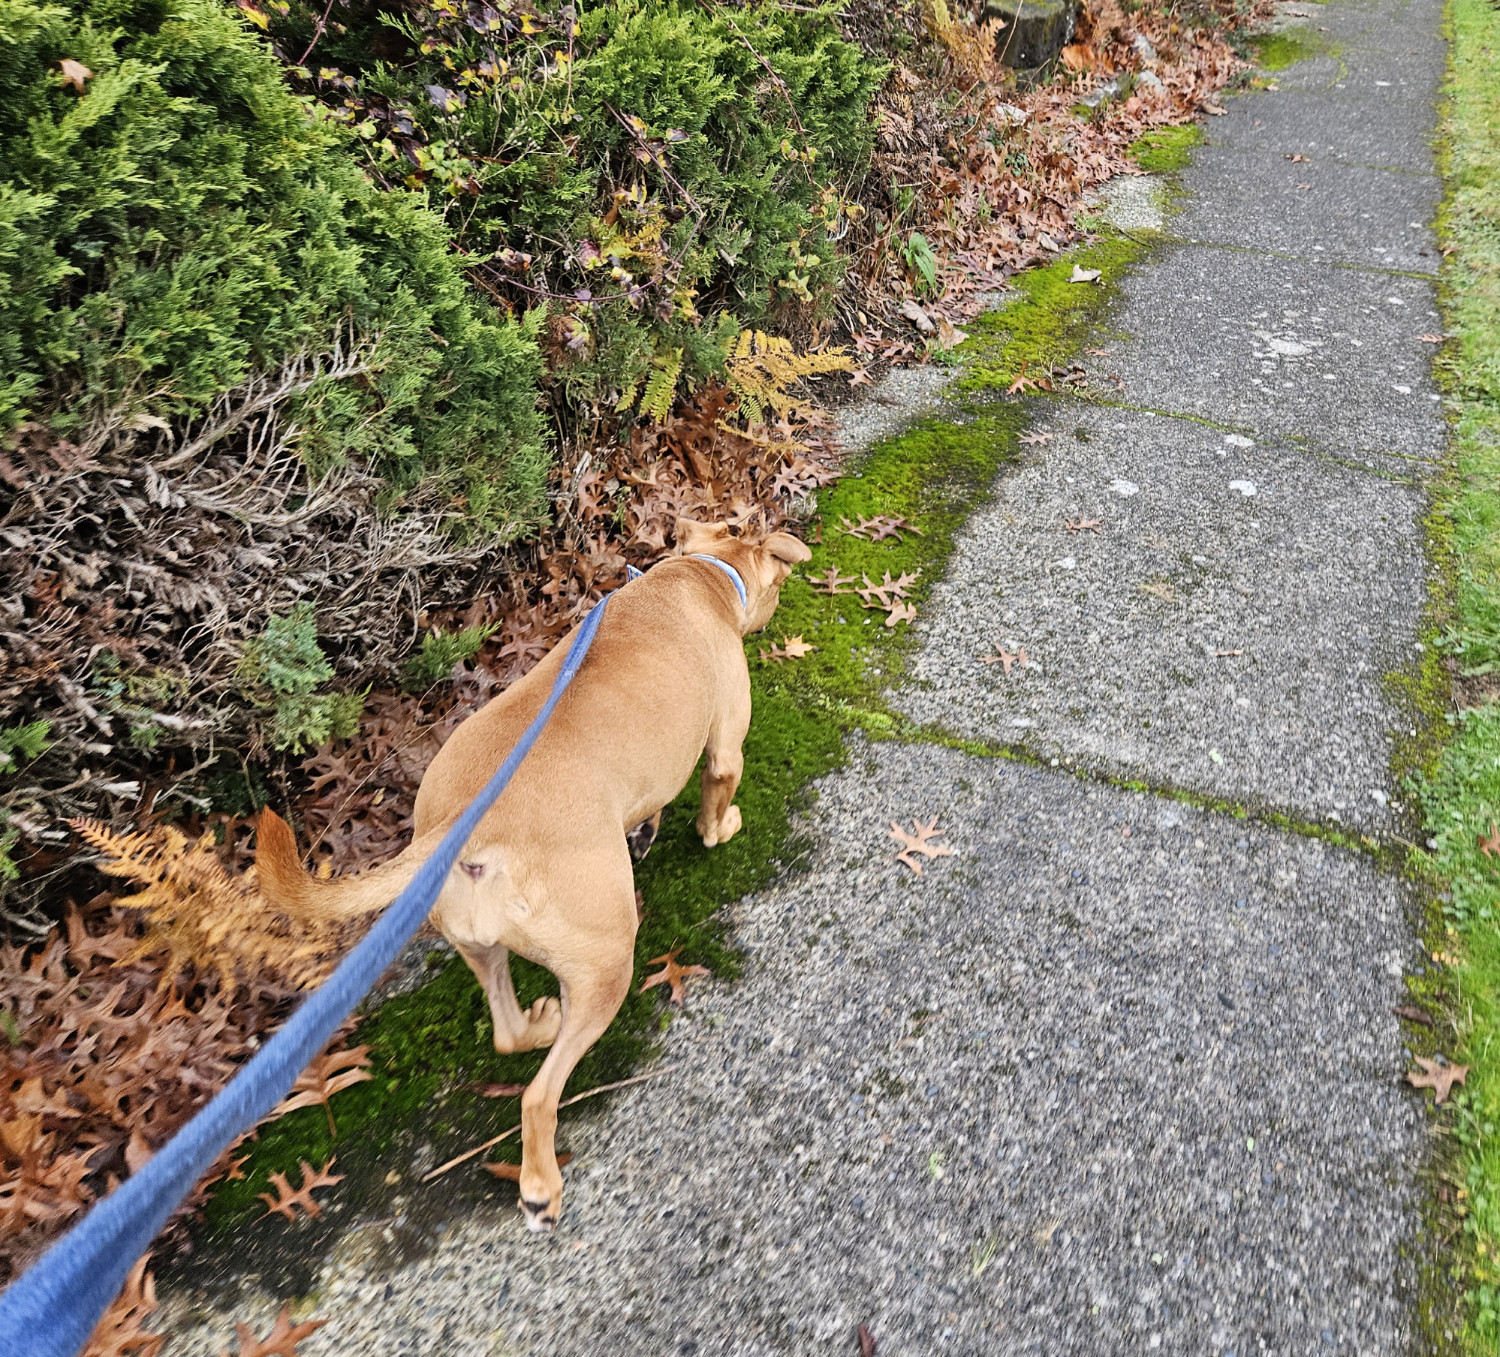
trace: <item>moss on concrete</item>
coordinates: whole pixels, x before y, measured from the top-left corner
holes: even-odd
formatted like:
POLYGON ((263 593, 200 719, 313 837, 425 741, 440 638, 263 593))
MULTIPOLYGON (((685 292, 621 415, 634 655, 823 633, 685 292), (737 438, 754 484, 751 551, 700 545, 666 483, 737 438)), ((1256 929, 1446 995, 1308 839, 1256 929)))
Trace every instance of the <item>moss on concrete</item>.
POLYGON ((1311 28, 1298 26, 1271 33, 1251 35, 1244 41, 1249 54, 1260 68, 1267 71, 1280 71, 1298 62, 1319 56, 1333 54, 1334 46, 1326 36, 1311 28))
MULTIPOLYGON (((812 530, 814 561, 784 588, 782 606, 767 633, 747 640, 755 705, 740 801, 746 827, 731 843, 706 852, 695 836, 696 780, 666 811, 658 843, 636 872, 645 910, 637 951, 638 964, 680 945, 683 961, 708 964, 718 985, 734 979, 739 963, 718 915, 722 906, 765 883, 800 856, 795 824, 814 780, 844 761, 846 734, 943 739, 940 732, 920 732, 889 708, 883 695, 900 678, 915 641, 907 624, 888 629, 883 612, 863 609, 857 596, 819 594, 805 577, 835 565, 844 576, 917 574, 913 598, 919 608, 943 569, 957 530, 990 489, 1029 421, 1027 402, 1006 395, 1017 375, 1045 376, 1049 365, 1068 363, 1104 323, 1124 272, 1144 251, 1141 242, 1107 233, 1053 265, 1019 277, 1014 301, 975 324, 972 338, 958 351, 950 405, 872 450, 850 473, 821 494, 812 530), (917 530, 877 543, 845 533, 839 525, 876 515, 906 518, 917 530), (817 647, 806 659, 780 664, 760 660, 759 649, 796 634, 817 647), (1098 285, 1068 283, 1075 262, 1103 272, 1098 285)), ((224 1260, 255 1270, 278 1295, 306 1291, 326 1237, 357 1219, 396 1217, 420 1235, 460 1208, 480 1201, 513 1204, 515 1191, 469 1164, 424 1187, 420 1173, 519 1121, 519 1098, 482 1099, 474 1085, 527 1082, 544 1055, 500 1056, 493 1051, 485 1000, 460 960, 447 958, 417 992, 389 1000, 364 1019, 355 1039, 371 1046, 373 1079, 335 1096, 336 1136, 321 1109, 303 1109, 262 1129, 239 1181, 221 1183, 207 1209, 207 1233, 196 1257, 171 1269, 187 1283, 211 1281, 224 1260), (335 1154, 346 1180, 331 1194, 326 1219, 289 1228, 279 1218, 259 1219, 270 1172, 292 1170, 301 1159, 320 1166, 335 1154)), ((574 1073, 569 1093, 627 1076, 647 1054, 669 1015, 658 991, 631 994, 619 1017, 574 1073)), ((522 1004, 556 987, 540 968, 516 959, 513 969, 522 1004)), ((569 1141, 565 1109, 558 1143, 569 1141)), ((497 1153, 520 1157, 511 1141, 497 1153)))
POLYGON ((1186 168, 1190 161, 1192 149, 1201 144, 1204 138, 1203 130, 1199 124, 1184 124, 1154 130, 1141 136, 1130 147, 1129 154, 1144 171, 1157 174, 1171 174, 1186 168))

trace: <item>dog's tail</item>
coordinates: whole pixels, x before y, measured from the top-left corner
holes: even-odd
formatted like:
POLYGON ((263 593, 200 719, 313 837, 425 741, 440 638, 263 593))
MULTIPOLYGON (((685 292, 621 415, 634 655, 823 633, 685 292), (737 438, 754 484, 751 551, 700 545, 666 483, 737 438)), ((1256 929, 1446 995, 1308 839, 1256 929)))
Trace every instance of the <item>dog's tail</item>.
POLYGON ((291 826, 268 806, 260 812, 255 859, 259 890, 270 904, 297 919, 343 920, 387 907, 411 881, 418 869, 441 840, 448 826, 438 827, 414 839, 398 856, 357 876, 323 880, 304 871, 291 826))

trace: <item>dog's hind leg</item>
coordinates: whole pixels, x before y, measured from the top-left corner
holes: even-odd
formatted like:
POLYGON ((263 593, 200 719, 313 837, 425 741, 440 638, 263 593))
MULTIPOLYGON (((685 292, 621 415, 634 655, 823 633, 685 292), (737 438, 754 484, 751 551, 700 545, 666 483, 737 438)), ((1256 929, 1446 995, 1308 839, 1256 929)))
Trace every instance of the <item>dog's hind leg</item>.
POLYGON ((520 1205, 530 1231, 550 1232, 561 1214, 563 1183, 554 1152, 558 1102, 575 1065, 611 1023, 630 988, 634 965, 635 909, 633 887, 627 870, 622 887, 612 890, 607 912, 614 927, 574 938, 568 959, 556 955, 547 962, 557 974, 562 986, 562 1028, 536 1077, 522 1095, 522 1164, 520 1176, 520 1205))
POLYGON ((507 948, 498 945, 486 946, 470 944, 455 946, 478 980, 487 997, 492 1017, 494 1047, 503 1054, 542 1048, 552 1044, 562 1026, 562 1011, 559 999, 552 996, 539 997, 526 1011, 521 1009, 513 985, 507 948))
POLYGON ((733 802, 743 771, 743 744, 750 723, 751 701, 747 677, 743 694, 737 694, 729 709, 718 714, 711 727, 705 749, 706 757, 701 780, 701 805, 696 827, 705 847, 713 847, 730 839, 743 826, 740 810, 733 802))

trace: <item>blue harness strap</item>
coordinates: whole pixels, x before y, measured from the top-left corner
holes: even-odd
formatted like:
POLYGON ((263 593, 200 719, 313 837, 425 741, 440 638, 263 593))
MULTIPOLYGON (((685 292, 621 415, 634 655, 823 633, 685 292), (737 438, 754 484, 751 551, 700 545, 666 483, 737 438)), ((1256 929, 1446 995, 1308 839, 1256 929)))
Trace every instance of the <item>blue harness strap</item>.
POLYGON ((131 1268, 193 1185, 237 1136, 253 1126, 283 1098, 299 1074, 388 967, 429 913, 457 856, 525 758, 590 650, 609 596, 593 607, 580 627, 544 705, 495 775, 450 829, 401 894, 337 968, 233 1079, 139 1170, 99 1203, 0 1296, 0 1353, 5 1357, 75 1357, 121 1288, 131 1268))

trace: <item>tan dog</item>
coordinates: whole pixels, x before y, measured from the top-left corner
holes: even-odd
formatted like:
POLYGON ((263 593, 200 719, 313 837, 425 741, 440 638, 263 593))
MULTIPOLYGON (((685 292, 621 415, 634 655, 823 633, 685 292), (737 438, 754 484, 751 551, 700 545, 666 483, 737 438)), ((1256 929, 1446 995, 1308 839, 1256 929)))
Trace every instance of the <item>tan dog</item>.
MULTIPOLYGON (((632 982, 637 920, 628 832, 655 818, 682 788, 705 752, 698 831, 706 848, 726 841, 742 827, 735 796, 743 768, 742 744, 752 716, 749 677, 741 638, 769 622, 793 565, 811 559, 804 543, 780 533, 757 545, 733 538, 726 526, 679 521, 676 558, 660 563, 611 598, 587 659, 508 788, 475 830, 434 906, 431 918, 468 963, 488 995, 498 1052, 552 1047, 522 1099, 521 1205, 531 1230, 549 1230, 559 1218, 563 1185, 553 1149, 558 1100, 576 1063, 612 1021, 632 982), (522 1012, 508 970, 511 950, 548 968, 560 981, 561 999, 545 997, 522 1012), (725 560, 744 580, 745 607, 729 574, 697 553, 725 560)), ((256 861, 261 890, 272 903, 297 916, 352 916, 385 906, 403 889, 452 823, 484 786, 542 706, 570 645, 565 639, 524 677, 458 727, 428 768, 415 802, 415 839, 398 857, 359 876, 324 882, 304 872, 290 826, 268 809, 260 820, 256 861)))

